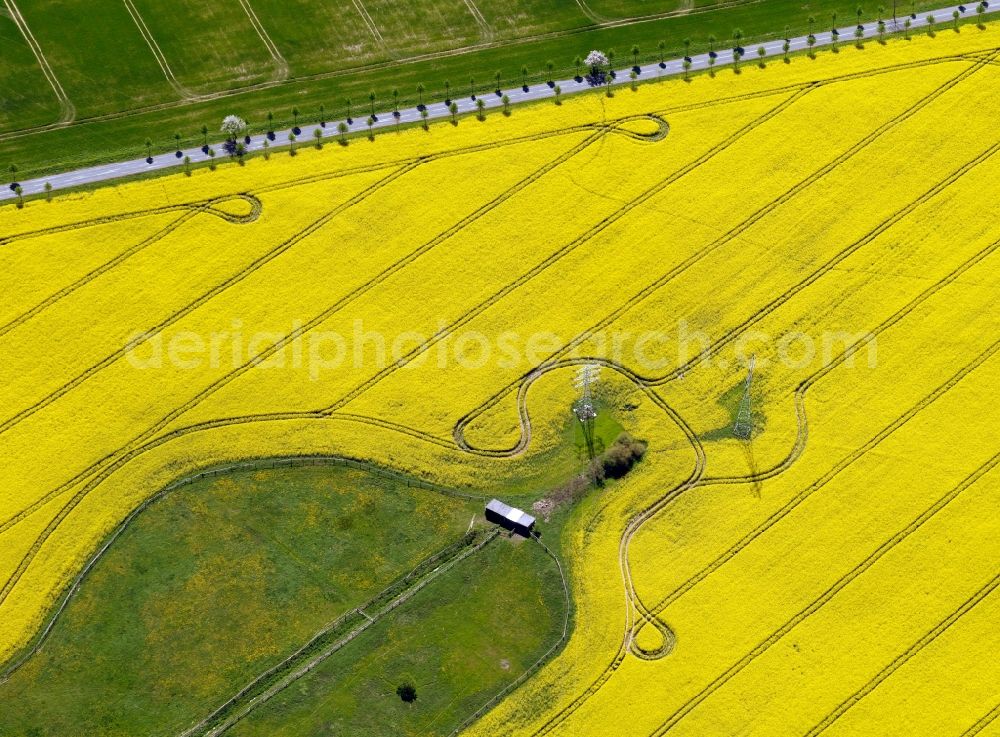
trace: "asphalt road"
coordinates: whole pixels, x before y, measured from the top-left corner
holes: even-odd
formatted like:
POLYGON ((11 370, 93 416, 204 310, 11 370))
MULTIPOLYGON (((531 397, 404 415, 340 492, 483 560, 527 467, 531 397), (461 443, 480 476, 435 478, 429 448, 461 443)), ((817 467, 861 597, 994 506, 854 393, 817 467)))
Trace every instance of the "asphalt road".
MULTIPOLYGON (((37 179, 20 181, 24 195, 42 193, 47 182, 56 190, 111 180, 141 173, 180 167, 186 155, 195 163, 210 159, 200 148, 182 150, 179 157, 174 153, 156 155, 150 164, 145 158, 85 168, 37 179)), ((949 30, 955 9, 965 16, 975 16, 977 2, 964 6, 952 6, 922 13, 911 21, 912 31, 927 26, 927 16, 934 16, 941 33, 949 30)), ((638 79, 645 80, 659 77, 678 76, 684 74, 684 60, 679 58, 640 66, 638 79)), ((527 87, 503 90, 513 103, 552 98, 555 92, 544 82, 527 87)), ((556 82, 564 95, 591 89, 587 83, 569 79, 556 82)), ((451 115, 444 102, 427 104, 428 120, 445 119, 451 115)), ((390 112, 380 112, 373 128, 377 130, 394 127, 398 119, 390 112)), ((784 42, 779 40, 764 44, 765 58, 780 57, 783 53, 784 42)), ((476 100, 468 96, 454 99, 460 114, 476 111, 476 100)), ((854 44, 857 25, 838 28, 840 44, 854 44)), ((733 49, 724 49, 717 52, 714 67, 722 68, 733 63, 733 49)), ((706 70, 710 65, 709 53, 690 57, 691 71, 706 70)), ((414 108, 399 111, 399 124, 421 121, 420 111, 414 108)), ((833 40, 832 30, 815 33, 815 48, 829 46, 833 40)), ((314 124, 302 128, 297 145, 312 146, 314 124)), ((481 95, 488 110, 502 106, 501 96, 493 92, 481 95)), ((759 62, 758 46, 746 46, 743 58, 745 65, 759 62)), ((801 36, 789 39, 790 52, 808 49, 808 37, 801 36)), ((288 146, 290 130, 275 131, 272 147, 288 146)), ((625 66, 618 69, 614 85, 629 84, 631 67, 625 66)), ((364 113, 349 126, 352 132, 366 131, 368 114, 364 113)), ((340 120, 328 121, 323 133, 324 138, 335 138, 340 120)), ((266 136, 257 134, 246 147, 250 151, 261 151, 266 136)), ((872 39, 878 35, 877 22, 863 25, 864 39, 872 39)), ((15 194, 7 184, 0 188, 0 201, 15 198, 15 194)), ((227 158, 220 142, 213 142, 219 162, 227 158)), ((1000 12, 1000 1, 992 0, 987 7, 986 13, 1000 12)), ((908 16, 898 18, 898 31, 903 32, 903 22, 908 16)), ((887 33, 894 31, 892 19, 886 21, 887 33)))

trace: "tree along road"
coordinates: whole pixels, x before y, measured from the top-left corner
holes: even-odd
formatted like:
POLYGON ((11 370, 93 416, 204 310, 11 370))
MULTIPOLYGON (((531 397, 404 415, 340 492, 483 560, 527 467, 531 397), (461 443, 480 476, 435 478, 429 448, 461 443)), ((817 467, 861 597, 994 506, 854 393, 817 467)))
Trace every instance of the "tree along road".
MULTIPOLYGON (((148 172, 181 167, 187 156, 193 165, 211 159, 200 147, 153 157, 151 162, 144 158, 80 169, 56 175, 19 182, 24 196, 44 193, 46 183, 56 190, 103 182, 148 172)), ((585 80, 568 79, 555 82, 555 86, 543 83, 479 95, 488 110, 502 107, 502 95, 506 94, 512 104, 555 97, 554 87, 558 86, 563 94, 577 93, 591 88, 585 80)), ((956 11, 962 16, 974 16, 978 2, 967 6, 955 5, 885 23, 885 34, 904 32, 904 19, 909 18, 912 30, 928 26, 928 17, 933 17, 942 30, 948 28, 956 11)), ((830 46, 835 41, 847 44, 857 42, 856 31, 862 29, 862 39, 872 39, 879 35, 878 22, 856 26, 847 26, 837 29, 838 36, 832 30, 814 34, 816 48, 830 46)), ((678 58, 659 63, 638 66, 638 80, 683 75, 685 59, 678 58)), ((398 116, 391 112, 381 112, 371 128, 376 131, 404 124, 419 123, 422 119, 420 111, 414 107, 399 111, 398 116)), ((743 60, 747 63, 783 55, 785 42, 779 40, 762 44, 766 54, 760 58, 756 47, 744 49, 743 60)), ((339 124, 344 121, 352 133, 367 130, 367 115, 350 121, 340 120, 328 121, 322 130, 324 139, 336 139, 339 124)), ((452 113, 444 102, 426 104, 427 120, 447 119, 452 113)), ((477 98, 471 96, 453 100, 460 115, 477 111, 477 98)), ((712 66, 709 53, 689 57, 690 71, 706 70, 712 66)), ((734 49, 725 49, 715 53, 714 66, 719 68, 732 64, 734 49)), ((789 53, 809 49, 808 35, 788 39, 789 53)), ((267 135, 252 136, 245 148, 249 153, 262 151, 267 135)), ((288 146, 291 129, 275 132, 271 147, 288 146)), ((631 67, 624 67, 618 71, 612 85, 630 84, 631 67)), ((301 145, 308 146, 314 142, 311 126, 296 137, 301 145)), ((0 188, 0 201, 13 199, 17 196, 10 185, 0 188)), ((994 1, 985 8, 986 13, 1000 12, 1000 2, 994 1)), ((221 144, 215 143, 220 161, 227 158, 221 144)))

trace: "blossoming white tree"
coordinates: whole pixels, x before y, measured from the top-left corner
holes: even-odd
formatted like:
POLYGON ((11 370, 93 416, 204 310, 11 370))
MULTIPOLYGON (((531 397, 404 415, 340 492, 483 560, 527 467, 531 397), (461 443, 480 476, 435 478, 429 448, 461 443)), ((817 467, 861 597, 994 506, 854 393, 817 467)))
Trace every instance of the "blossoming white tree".
POLYGON ((593 50, 586 57, 585 62, 589 70, 586 79, 591 86, 598 86, 604 83, 606 76, 606 70, 609 65, 609 57, 601 51, 593 50))
POLYGON ((601 69, 607 66, 609 59, 603 52, 597 50, 593 50, 586 56, 585 63, 592 69, 596 68, 601 69))
POLYGON ((246 130, 247 126, 246 121, 235 115, 229 115, 224 118, 220 131, 227 135, 228 140, 235 142, 237 138, 246 130))

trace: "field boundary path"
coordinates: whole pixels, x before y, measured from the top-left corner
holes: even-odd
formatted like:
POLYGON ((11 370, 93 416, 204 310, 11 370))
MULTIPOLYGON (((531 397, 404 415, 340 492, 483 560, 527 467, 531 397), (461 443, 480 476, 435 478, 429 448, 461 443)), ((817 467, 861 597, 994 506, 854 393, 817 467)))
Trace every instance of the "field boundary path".
MULTIPOLYGON (((193 164, 206 162, 211 158, 200 148, 181 149, 179 158, 176 154, 159 154, 149 163, 143 158, 85 168, 20 182, 24 196, 44 193, 46 184, 57 190, 105 182, 148 172, 179 168, 187 156, 193 164)), ((544 82, 527 87, 518 87, 480 96, 488 110, 502 107, 501 95, 506 95, 512 103, 553 99, 555 90, 544 82)), ((861 26, 848 26, 838 29, 839 36, 835 36, 832 30, 814 34, 814 48, 879 38, 878 23, 869 23, 861 26), (863 31, 860 38, 854 36, 858 27, 863 31)), ((676 77, 684 74, 685 58, 676 58, 638 66, 638 79, 642 81, 658 78, 676 77)), ((935 16, 942 28, 956 11, 965 18, 973 14, 975 5, 966 6, 954 5, 920 14, 911 21, 911 31, 928 26, 928 16, 935 16)), ((390 112, 381 113, 372 126, 373 131, 422 122, 421 112, 415 108, 400 110, 398 118, 390 112)), ((688 57, 691 71, 702 71, 713 67, 720 68, 733 63, 733 49, 725 49, 717 52, 713 63, 708 53, 688 57)), ((343 121, 353 134, 367 130, 366 120, 330 120, 322 130, 325 138, 335 138, 338 126, 343 121)), ((571 94, 593 89, 584 80, 566 79, 555 82, 563 94, 571 94)), ((452 114, 442 101, 425 105, 429 121, 446 119, 452 114)), ((460 114, 477 113, 477 98, 467 97, 453 100, 460 114)), ((784 55, 784 41, 774 41, 760 45, 766 51, 761 60, 784 55)), ((788 39, 789 54, 810 49, 808 35, 788 39)), ((262 151, 267 137, 261 134, 251 138, 246 147, 248 152, 262 151)), ((620 68, 612 85, 630 84, 629 66, 620 68)), ((275 147, 285 145, 292 130, 275 131, 275 147)), ((16 198, 15 193, 6 185, 0 188, 0 202, 16 198)), ((902 23, 893 28, 892 21, 886 21, 886 35, 903 32, 902 23)), ((994 2, 986 8, 985 13, 1000 13, 1000 2, 994 2)), ((746 53, 744 63, 752 64, 758 61, 756 54, 746 53)), ((13 0, 3 0, 10 7, 13 0)))
POLYGON ((15 24, 33 53, 43 73, 53 90, 60 104, 60 119, 51 125, 67 125, 75 119, 75 107, 66 94, 38 43, 13 0, 4 0, 4 5, 9 16, 15 24))
POLYGON ((228 730, 258 707, 310 672, 328 658, 358 637, 377 622, 413 597, 417 593, 459 563, 480 551, 500 535, 499 527, 483 533, 471 533, 422 562, 418 566, 367 602, 343 615, 326 626, 305 645, 287 658, 256 678, 202 721, 182 733, 179 737, 217 737, 228 730), (375 613, 369 614, 365 609, 371 609, 375 613))

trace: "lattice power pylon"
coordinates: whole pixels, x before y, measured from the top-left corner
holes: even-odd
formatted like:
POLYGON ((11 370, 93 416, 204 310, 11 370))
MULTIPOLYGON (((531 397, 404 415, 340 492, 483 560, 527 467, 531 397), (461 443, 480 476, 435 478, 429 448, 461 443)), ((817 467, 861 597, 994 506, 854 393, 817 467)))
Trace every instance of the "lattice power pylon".
POLYGON ((597 413, 593 397, 593 385, 597 382, 600 371, 600 366, 596 364, 584 364, 578 371, 574 379, 574 386, 581 391, 581 397, 574 403, 573 412, 581 424, 589 456, 592 462, 595 456, 594 437, 594 423, 597 413))
POLYGON ((596 364, 584 364, 578 371, 574 379, 574 386, 581 391, 581 397, 574 405, 573 412, 581 422, 592 421, 597 415, 593 399, 593 385, 598 381, 600 366, 596 364))
POLYGON ((744 391, 733 428, 733 432, 735 436, 746 440, 751 437, 753 429, 753 421, 751 401, 751 394, 752 384, 755 362, 755 357, 751 356, 748 366, 748 372, 745 384, 744 391))

